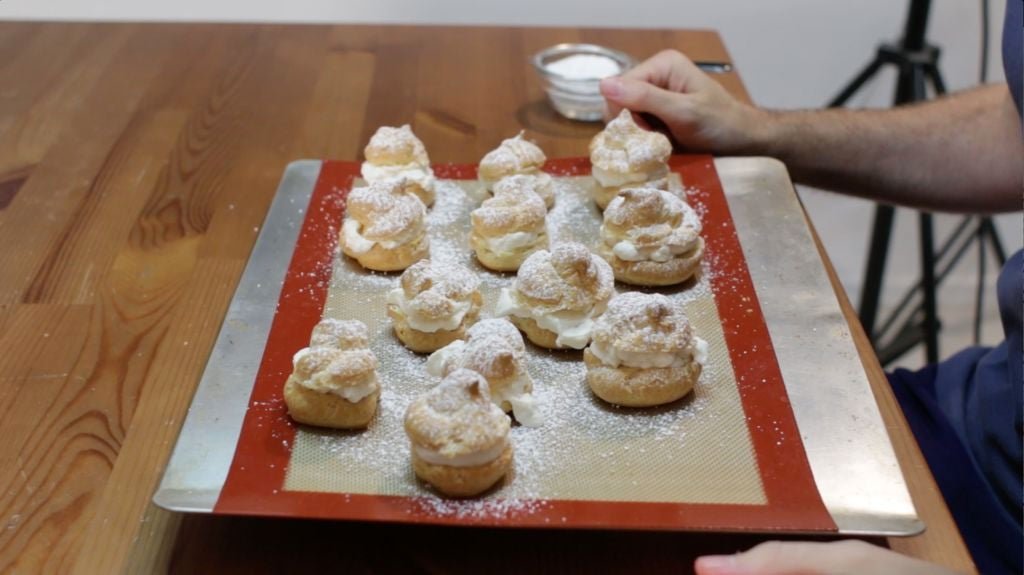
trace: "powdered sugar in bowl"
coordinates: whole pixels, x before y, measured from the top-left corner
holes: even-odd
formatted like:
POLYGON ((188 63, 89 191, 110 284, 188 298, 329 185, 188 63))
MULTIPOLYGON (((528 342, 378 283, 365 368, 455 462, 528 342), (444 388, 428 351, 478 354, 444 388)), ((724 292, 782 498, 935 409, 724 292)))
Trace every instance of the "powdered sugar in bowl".
POLYGON ((537 53, 532 60, 535 68, 542 79, 551 104, 563 116, 570 119, 584 121, 598 121, 602 119, 605 109, 605 102, 599 91, 600 79, 620 74, 634 65, 634 60, 626 53, 592 44, 567 44, 554 45, 537 53))

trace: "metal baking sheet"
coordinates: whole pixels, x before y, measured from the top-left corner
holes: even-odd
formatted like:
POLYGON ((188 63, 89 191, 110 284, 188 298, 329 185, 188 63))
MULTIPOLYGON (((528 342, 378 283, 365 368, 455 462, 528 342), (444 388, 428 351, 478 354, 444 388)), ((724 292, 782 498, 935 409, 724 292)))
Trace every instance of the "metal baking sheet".
MULTIPOLYGON (((847 327, 812 240, 784 167, 769 158, 716 159, 716 168, 725 192, 775 349, 812 470, 822 498, 841 534, 903 535, 919 532, 923 527, 916 515, 847 327), (822 369, 821 358, 828 358, 827 372, 822 369)), ((226 319, 155 500, 162 506, 176 511, 212 512, 229 470, 248 401, 250 388, 262 353, 285 271, 302 222, 302 207, 307 205, 320 168, 320 161, 297 162, 288 167, 226 319)))

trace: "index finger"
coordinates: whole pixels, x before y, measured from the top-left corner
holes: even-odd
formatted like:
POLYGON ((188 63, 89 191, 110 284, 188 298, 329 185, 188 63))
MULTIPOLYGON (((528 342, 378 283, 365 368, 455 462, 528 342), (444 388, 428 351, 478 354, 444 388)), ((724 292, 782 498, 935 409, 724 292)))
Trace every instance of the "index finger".
POLYGON ((676 50, 663 50, 622 74, 624 78, 643 81, 667 90, 684 93, 693 91, 700 87, 701 83, 709 80, 706 74, 695 65, 692 60, 676 50))

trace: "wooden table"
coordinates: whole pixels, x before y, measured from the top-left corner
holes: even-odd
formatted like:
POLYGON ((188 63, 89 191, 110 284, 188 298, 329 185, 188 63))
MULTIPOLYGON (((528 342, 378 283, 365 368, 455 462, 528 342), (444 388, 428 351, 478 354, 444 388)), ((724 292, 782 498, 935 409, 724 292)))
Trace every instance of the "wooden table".
MULTIPOLYGON (((526 58, 540 48, 564 41, 598 42, 644 57, 666 47, 678 48, 696 59, 729 60, 719 37, 712 31, 648 31, 476 28, 177 25, 104 25, 0 23, 0 238, 0 572, 245 572, 324 568, 334 572, 547 572, 586 571, 685 572, 697 553, 734 551, 757 542, 753 537, 656 533, 502 531, 175 515, 158 509, 150 502, 231 297, 285 164, 297 158, 355 159, 376 127, 411 122, 436 162, 472 162, 522 127, 553 157, 583 155, 596 126, 563 121, 549 109, 526 58)), ((974 568, 847 300, 832 274, 919 511, 929 527, 923 536, 888 541, 897 550, 966 571, 974 568)), ((748 98, 737 74, 717 77, 733 94, 748 98)))

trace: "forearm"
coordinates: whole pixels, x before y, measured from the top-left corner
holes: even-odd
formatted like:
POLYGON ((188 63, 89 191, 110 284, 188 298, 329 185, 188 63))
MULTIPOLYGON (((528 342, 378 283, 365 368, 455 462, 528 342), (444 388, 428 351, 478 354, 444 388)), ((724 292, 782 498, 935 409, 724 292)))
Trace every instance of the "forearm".
POLYGON ((1021 210, 1024 179, 1024 150, 1020 122, 1005 85, 992 85, 922 104, 885 110, 826 110, 799 112, 760 112, 752 139, 742 152, 771 155, 784 161, 798 182, 884 202, 945 211, 995 212, 1021 210))

